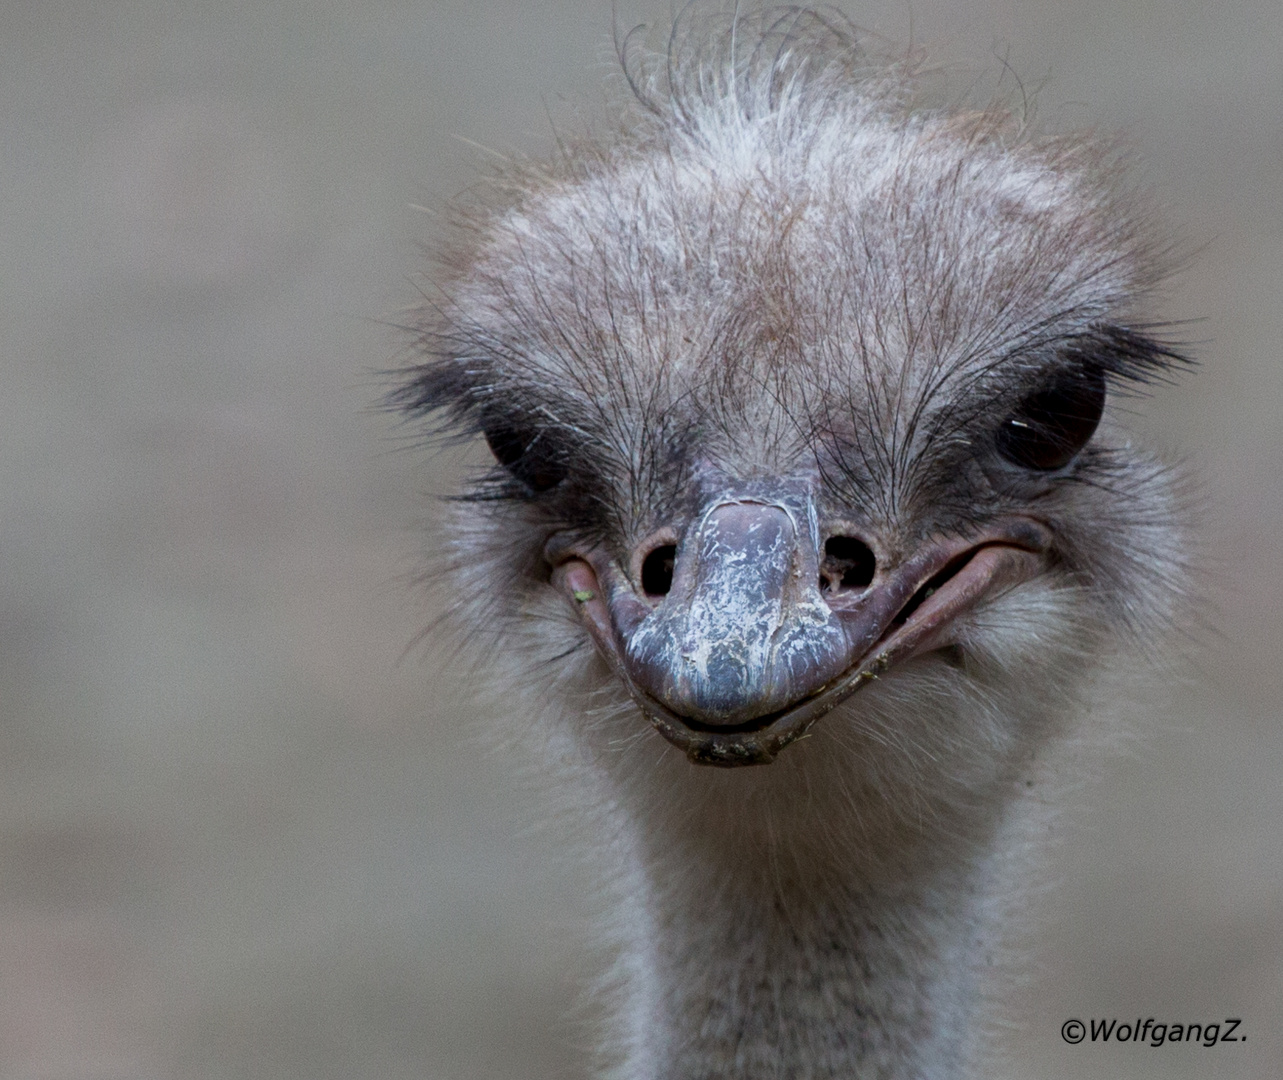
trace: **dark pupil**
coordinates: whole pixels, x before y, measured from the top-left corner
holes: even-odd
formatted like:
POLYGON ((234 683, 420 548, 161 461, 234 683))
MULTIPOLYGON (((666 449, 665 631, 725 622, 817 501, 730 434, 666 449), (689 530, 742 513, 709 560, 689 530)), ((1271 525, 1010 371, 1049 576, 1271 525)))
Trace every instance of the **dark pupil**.
POLYGON ((507 425, 495 425, 485 427, 484 433, 487 443, 498 462, 518 480, 536 492, 543 492, 555 486, 564 478, 565 470, 554 456, 545 437, 539 434, 531 434, 507 425))
POLYGON ((1004 421, 997 433, 997 448, 1006 459, 1022 467, 1046 471, 1055 470, 1066 466, 1086 444, 1099 425, 1106 398, 1105 374, 1099 370, 1087 369, 1059 375, 1052 383, 1024 399, 1014 414, 1004 421))

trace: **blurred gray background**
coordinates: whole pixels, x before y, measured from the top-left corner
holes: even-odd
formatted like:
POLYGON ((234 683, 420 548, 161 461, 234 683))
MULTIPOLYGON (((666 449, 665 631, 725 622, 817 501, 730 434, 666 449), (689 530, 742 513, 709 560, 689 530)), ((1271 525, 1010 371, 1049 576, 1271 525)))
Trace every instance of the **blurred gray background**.
MULTIPOLYGON (((584 1076, 586 1033, 567 1013, 590 959, 581 871, 563 858, 539 797, 513 781, 514 754, 478 749, 467 691, 433 652, 408 647, 432 613, 408 583, 420 551, 416 524, 451 477, 372 407, 404 342, 381 322, 410 301, 439 223, 411 206, 438 208, 472 182, 481 146, 544 153, 561 99, 598 101, 610 64, 606 0, 258 3, 6 1, 0 8, 0 1080, 163 1080, 397 1078, 536 1080, 584 1076)), ((1038 95, 1046 123, 1123 130, 1178 235, 1204 249, 1168 289, 1163 314, 1192 319, 1202 369, 1141 406, 1140 426, 1205 476, 1207 581, 1214 631, 1198 630, 1186 683, 1157 691, 1136 711, 1129 749, 1102 762, 1076 822, 1055 839, 1055 886, 1036 901, 1030 977, 998 1034, 1012 1077, 1283 1077, 1283 271, 1283 7, 1275 0, 912 0, 868 0, 845 9, 873 31, 996 71, 1003 56, 1038 95), (1247 1043, 1215 1047, 1066 1047, 1058 1029, 1068 1016, 1242 1017, 1247 1043)), ((620 22, 663 20, 669 4, 624 1, 620 22)))

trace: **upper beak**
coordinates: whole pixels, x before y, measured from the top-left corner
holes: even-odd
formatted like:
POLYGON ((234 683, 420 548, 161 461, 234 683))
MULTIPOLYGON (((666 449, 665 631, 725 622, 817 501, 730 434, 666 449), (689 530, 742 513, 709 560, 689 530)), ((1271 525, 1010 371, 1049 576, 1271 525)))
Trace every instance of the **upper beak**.
POLYGON ((953 629, 959 618, 986 598, 1040 572, 1051 539, 1047 528, 1025 517, 999 520, 964 538, 936 538, 892 566, 879 569, 867 589, 826 596, 819 589, 820 540, 810 500, 789 497, 759 498, 741 495, 712 500, 679 543, 671 589, 657 604, 644 600, 617 564, 599 549, 581 550, 551 542, 546 555, 554 565, 553 580, 578 609, 596 644, 651 722, 694 762, 717 765, 766 764, 841 701, 898 662, 953 643, 953 629))

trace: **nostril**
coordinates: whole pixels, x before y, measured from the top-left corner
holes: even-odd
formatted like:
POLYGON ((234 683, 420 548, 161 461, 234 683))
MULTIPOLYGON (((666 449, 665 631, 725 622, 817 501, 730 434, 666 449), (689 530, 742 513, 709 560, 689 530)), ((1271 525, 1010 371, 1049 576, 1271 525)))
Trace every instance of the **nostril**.
POLYGON ((668 544, 656 548, 648 554, 642 564, 641 572, 642 588, 649 596, 665 596, 671 590, 676 556, 676 545, 668 544))
POLYGON ((858 538, 847 536, 832 536, 826 542, 821 566, 819 587, 823 593, 845 589, 864 589, 872 582, 876 569, 876 558, 870 547, 858 538))

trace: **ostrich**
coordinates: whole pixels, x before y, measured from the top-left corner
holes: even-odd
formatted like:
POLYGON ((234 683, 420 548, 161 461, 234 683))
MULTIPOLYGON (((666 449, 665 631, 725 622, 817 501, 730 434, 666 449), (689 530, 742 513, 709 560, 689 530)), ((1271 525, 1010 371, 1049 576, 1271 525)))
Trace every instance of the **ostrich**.
POLYGON ((395 402, 439 431, 483 438, 495 460, 456 500, 441 569, 452 612, 514 729, 534 743, 552 783, 589 821, 614 910, 601 929, 617 949, 613 1020, 603 1041, 602 1075, 634 1080, 957 1077, 974 1061, 976 1013, 1023 801, 1041 776, 1037 754, 1089 707, 1094 677, 1127 648, 1152 643, 1175 616, 1184 578, 1179 506, 1169 472, 1123 433, 1108 400, 1181 364, 1181 354, 1142 321, 1141 301, 1161 277, 1161 252, 1117 180, 1116 156, 1087 137, 1035 137, 1009 111, 925 104, 910 64, 872 64, 836 15, 793 9, 679 20, 665 55, 619 42, 631 99, 609 135, 564 142, 556 160, 505 171, 498 202, 464 210, 440 293, 417 322, 418 353, 395 402))

